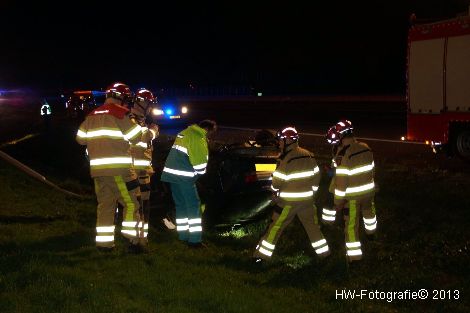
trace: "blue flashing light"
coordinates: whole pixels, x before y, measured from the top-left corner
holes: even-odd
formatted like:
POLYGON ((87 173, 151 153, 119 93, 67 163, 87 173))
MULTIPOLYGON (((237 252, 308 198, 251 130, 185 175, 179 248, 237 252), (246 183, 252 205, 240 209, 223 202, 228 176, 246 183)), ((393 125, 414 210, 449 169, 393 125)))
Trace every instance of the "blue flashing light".
POLYGON ((173 114, 173 110, 171 109, 166 109, 165 112, 167 115, 172 115, 173 114))
POLYGON ((92 91, 93 96, 103 96, 107 93, 106 92, 102 91, 92 91))

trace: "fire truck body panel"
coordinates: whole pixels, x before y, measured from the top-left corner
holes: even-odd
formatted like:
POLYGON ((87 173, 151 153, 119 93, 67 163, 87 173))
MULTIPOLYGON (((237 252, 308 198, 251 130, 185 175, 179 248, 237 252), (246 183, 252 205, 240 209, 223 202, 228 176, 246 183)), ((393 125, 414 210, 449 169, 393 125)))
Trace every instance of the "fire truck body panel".
POLYGON ((415 25, 410 29, 408 39, 407 98, 408 103, 407 140, 458 146, 458 154, 469 154, 470 112, 470 16, 463 16, 454 19, 433 23, 415 25))

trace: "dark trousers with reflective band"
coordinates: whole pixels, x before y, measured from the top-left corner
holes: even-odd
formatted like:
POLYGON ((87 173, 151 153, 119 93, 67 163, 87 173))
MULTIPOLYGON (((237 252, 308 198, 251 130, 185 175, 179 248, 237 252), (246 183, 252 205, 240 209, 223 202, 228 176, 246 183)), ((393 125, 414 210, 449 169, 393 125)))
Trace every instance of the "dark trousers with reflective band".
POLYGON ((178 236, 180 240, 187 241, 191 243, 198 243, 202 241, 202 225, 200 201, 195 183, 170 183, 173 198, 176 210, 176 220, 178 236))
POLYGON ((349 200, 348 203, 349 208, 344 210, 345 230, 345 234, 346 254, 349 261, 360 260, 362 257, 362 251, 359 236, 359 231, 361 216, 364 222, 365 230, 367 234, 372 234, 376 231, 377 223, 375 209, 375 205, 372 197, 356 200, 349 200))
POLYGON ((272 221, 266 233, 260 240, 253 257, 267 259, 273 254, 276 244, 285 228, 291 223, 293 219, 297 216, 302 224, 311 242, 312 246, 315 250, 317 254, 322 256, 329 254, 329 249, 326 241, 319 227, 317 215, 317 209, 312 200, 308 201, 291 202, 283 206, 281 213, 275 212, 273 214, 272 221))
MULTIPOLYGON (((114 216, 116 208, 116 203, 119 202, 123 207, 123 211, 124 221, 134 222, 132 230, 136 233, 135 227, 136 221, 140 220, 139 212, 138 191, 139 193, 138 184, 131 182, 136 182, 135 177, 130 176, 103 176, 94 178, 96 196, 98 204, 97 209, 97 220, 96 224, 97 230, 96 245, 102 247, 114 247, 114 216)), ((130 233, 122 233, 128 239, 133 240, 137 237, 130 233)))
POLYGON ((151 194, 150 176, 148 175, 142 175, 138 177, 138 178, 140 189, 140 195, 142 202, 142 210, 141 214, 143 214, 144 224, 144 236, 147 237, 148 235, 149 214, 150 212, 150 192, 151 194))

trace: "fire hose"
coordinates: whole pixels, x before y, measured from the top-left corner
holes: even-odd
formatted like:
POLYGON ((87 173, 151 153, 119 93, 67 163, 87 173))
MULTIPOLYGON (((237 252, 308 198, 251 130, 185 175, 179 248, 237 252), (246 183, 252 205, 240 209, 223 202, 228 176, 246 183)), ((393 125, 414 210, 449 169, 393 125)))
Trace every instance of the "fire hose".
POLYGON ((30 176, 55 189, 67 195, 82 199, 85 197, 83 196, 61 188, 48 180, 47 179, 47 178, 35 171, 26 165, 15 159, 2 151, 0 151, 0 157, 6 161, 22 171, 30 176))

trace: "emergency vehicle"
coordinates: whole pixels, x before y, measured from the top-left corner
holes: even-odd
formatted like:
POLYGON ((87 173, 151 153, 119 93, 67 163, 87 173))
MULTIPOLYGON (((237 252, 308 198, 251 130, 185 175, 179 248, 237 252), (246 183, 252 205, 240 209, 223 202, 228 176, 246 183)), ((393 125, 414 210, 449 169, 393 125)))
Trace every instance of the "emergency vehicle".
POLYGON ((90 112, 100 105, 104 104, 105 98, 105 91, 98 91, 78 90, 80 91, 75 91, 71 94, 70 94, 65 103, 66 112, 69 117, 75 118, 80 116, 82 117, 90 112))
POLYGON ((423 142, 432 146, 435 152, 439 150, 444 150, 450 155, 456 155, 470 161, 470 16, 466 15, 447 20, 443 20, 431 23, 424 23, 412 25, 408 34, 407 90, 407 102, 408 106, 407 121, 407 140, 423 142))

